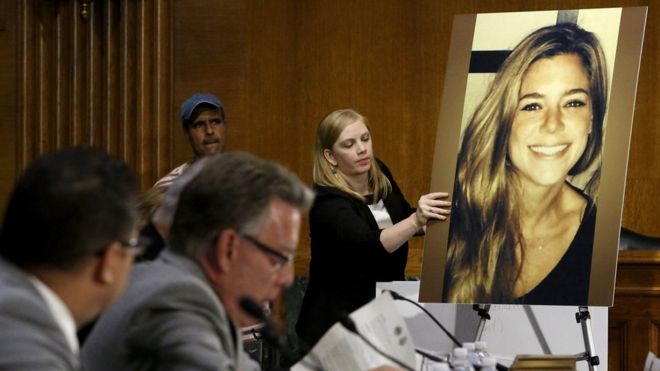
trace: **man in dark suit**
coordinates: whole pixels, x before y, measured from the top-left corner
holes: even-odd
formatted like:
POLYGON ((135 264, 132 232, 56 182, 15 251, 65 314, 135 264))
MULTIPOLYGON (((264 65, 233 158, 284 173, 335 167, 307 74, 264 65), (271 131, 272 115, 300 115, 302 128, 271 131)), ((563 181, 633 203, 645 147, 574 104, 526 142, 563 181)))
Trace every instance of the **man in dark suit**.
POLYGON ((313 194, 297 177, 279 165, 242 153, 226 153, 208 158, 201 171, 185 187, 180 195, 169 237, 169 245, 155 261, 136 265, 125 293, 99 320, 83 347, 81 359, 84 367, 90 370, 134 370, 157 369, 180 370, 257 370, 260 366, 250 359, 243 349, 237 328, 255 323, 255 319, 242 311, 240 303, 246 296, 263 305, 277 298, 282 289, 290 285, 293 279, 292 261, 297 248, 301 218, 311 205, 313 194))
POLYGON ((100 151, 87 148, 74 148, 41 157, 32 163, 18 181, 9 201, 0 233, 0 333, 3 339, 0 345, 0 370, 79 370, 79 365, 76 329, 93 319, 121 293, 126 283, 134 255, 139 249, 135 227, 136 212, 134 207, 136 187, 133 175, 126 165, 100 151))

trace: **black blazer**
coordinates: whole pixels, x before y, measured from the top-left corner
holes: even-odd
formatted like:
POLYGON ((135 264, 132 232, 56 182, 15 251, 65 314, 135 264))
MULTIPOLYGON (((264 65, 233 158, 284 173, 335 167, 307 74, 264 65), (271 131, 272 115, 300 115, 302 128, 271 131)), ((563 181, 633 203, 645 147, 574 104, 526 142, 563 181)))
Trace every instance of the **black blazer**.
MULTIPOLYGON (((380 242, 380 230, 367 204, 334 187, 315 186, 316 198, 309 216, 311 239, 311 255, 309 283, 305 295, 296 327, 299 337, 309 346, 313 346, 327 330, 331 326, 338 320, 340 313, 350 313, 375 297, 376 282, 401 280, 405 279, 405 269, 409 245, 405 243, 393 253, 388 253, 380 242)), ((409 216, 414 211, 405 199, 389 170, 383 163, 378 163, 392 185, 392 192, 383 200, 386 208, 394 224, 409 216)))

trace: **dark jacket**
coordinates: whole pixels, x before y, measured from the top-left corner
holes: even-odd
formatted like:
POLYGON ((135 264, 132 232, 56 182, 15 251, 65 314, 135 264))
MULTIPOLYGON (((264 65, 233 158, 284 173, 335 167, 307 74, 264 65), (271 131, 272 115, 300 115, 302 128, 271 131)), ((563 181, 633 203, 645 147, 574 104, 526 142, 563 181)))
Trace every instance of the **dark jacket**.
MULTIPOLYGON (((305 295, 296 327, 298 335, 309 346, 313 346, 342 313, 348 314, 368 302, 375 297, 376 282, 403 280, 409 246, 405 243, 393 253, 388 253, 380 242, 380 230, 367 204, 334 187, 315 186, 316 196, 314 205, 310 211, 311 255, 309 283, 305 295)), ((414 211, 405 199, 385 164, 379 163, 384 173, 392 184, 392 192, 383 200, 386 208, 394 224, 409 216, 414 211)))

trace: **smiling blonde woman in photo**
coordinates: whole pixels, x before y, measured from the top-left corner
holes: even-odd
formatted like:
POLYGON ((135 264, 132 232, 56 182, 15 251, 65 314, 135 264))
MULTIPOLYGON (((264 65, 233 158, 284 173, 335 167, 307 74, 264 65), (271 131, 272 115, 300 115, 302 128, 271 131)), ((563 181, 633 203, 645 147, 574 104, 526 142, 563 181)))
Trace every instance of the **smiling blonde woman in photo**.
POLYGON ((603 127, 607 98, 607 82, 605 60, 601 46, 596 36, 574 24, 559 24, 535 30, 517 45, 499 70, 485 98, 476 110, 464 132, 458 159, 454 198, 454 216, 451 223, 447 268, 445 272, 444 301, 470 303, 502 303, 576 305, 587 305, 596 211, 595 197, 599 181, 603 127), (581 177, 581 185, 570 183, 577 176, 581 177))

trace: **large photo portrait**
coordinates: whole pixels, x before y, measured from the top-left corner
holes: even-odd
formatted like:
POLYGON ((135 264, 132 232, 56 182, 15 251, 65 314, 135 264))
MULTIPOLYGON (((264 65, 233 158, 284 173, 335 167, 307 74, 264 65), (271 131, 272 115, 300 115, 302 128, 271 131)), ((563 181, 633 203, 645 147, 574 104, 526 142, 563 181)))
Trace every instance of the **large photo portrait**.
POLYGON ((457 16, 454 25, 431 183, 432 189, 452 189, 452 215, 448 226, 436 225, 427 229, 419 301, 432 302, 549 305, 612 305, 626 163, 630 134, 645 15, 645 8, 609 8, 552 11, 484 14, 457 16))

